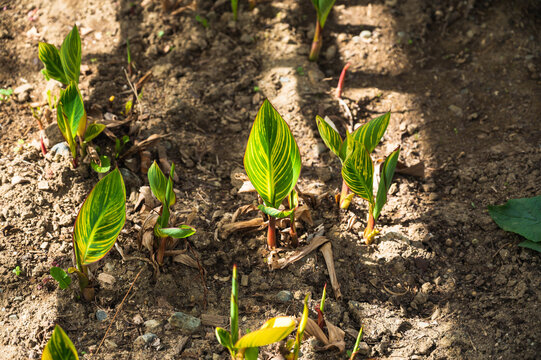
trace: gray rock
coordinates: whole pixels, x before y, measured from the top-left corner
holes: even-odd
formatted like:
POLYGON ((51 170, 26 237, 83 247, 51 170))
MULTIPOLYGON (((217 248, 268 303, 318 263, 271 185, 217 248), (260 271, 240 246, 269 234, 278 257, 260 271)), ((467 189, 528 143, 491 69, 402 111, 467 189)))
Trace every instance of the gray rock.
POLYGON ((100 284, 101 285, 107 287, 113 286, 114 285, 116 281, 115 277, 109 274, 105 273, 100 273, 97 277, 97 279, 100 284))
POLYGON ((463 110, 459 107, 455 105, 449 105, 448 109, 452 112, 458 117, 462 117, 463 115, 463 110))
POLYGON ((318 142, 316 145, 315 150, 316 150, 316 154, 318 157, 320 156, 328 150, 327 146, 323 143, 322 142, 318 142))
POLYGON ((136 338, 134 342, 134 346, 140 348, 149 345, 153 344, 156 340, 160 340, 156 337, 158 336, 152 333, 147 333, 145 334, 140 336, 136 338))
POLYGON ((200 319, 184 313, 180 312, 175 312, 168 320, 169 324, 173 327, 178 328, 192 332, 196 330, 200 327, 201 323, 200 319))
POLYGON ((360 342, 359 344, 358 353, 359 355, 366 356, 370 354, 371 350, 370 346, 365 342, 360 342))
POLYGON ((291 301, 293 299, 293 295, 291 292, 286 290, 281 290, 283 291, 278 292, 276 296, 277 301, 284 303, 291 301))
POLYGON ((156 332, 160 330, 161 326, 161 322, 157 320, 152 319, 144 322, 145 329, 149 332, 156 332))
MULTIPOLYGON (((56 122, 49 124, 45 129, 45 134, 47 138, 49 141, 49 146, 53 146, 57 144, 61 143, 65 140, 64 139, 61 132, 60 131, 56 122)), ((68 156, 69 154, 69 148, 67 148, 68 156)))
POLYGON ((132 192, 129 190, 134 189, 139 189, 143 184, 142 180, 136 175, 132 172, 126 168, 120 168, 120 171, 124 180, 127 192, 132 192))
POLYGON ((96 318, 98 321, 102 321, 106 320, 108 316, 106 312, 100 309, 99 308, 96 312, 96 318))

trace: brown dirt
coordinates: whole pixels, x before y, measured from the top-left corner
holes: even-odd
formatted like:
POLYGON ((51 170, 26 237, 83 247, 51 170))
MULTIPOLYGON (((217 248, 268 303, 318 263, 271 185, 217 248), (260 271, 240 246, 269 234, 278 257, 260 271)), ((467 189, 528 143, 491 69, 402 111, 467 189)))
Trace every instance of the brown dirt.
MULTIPOLYGON (((539 4, 534 1, 338 1, 324 31, 324 48, 318 65, 307 60, 314 15, 309 1, 264 1, 251 13, 243 1, 238 23, 233 24, 228 2, 197 1, 198 12, 209 20, 210 29, 202 28, 191 9, 176 16, 165 14, 157 1, 90 1, 86 2, 27 0, 16 2, 0 1, 0 88, 33 85, 28 97, 0 103, 0 341, 0 359, 38 359, 55 323, 63 326, 81 354, 94 351, 137 272, 143 270, 96 359, 227 359, 227 354, 215 340, 213 327, 205 323, 194 331, 179 330, 166 322, 176 310, 201 318, 206 314, 228 316, 231 266, 235 262, 248 281, 240 290, 241 329, 254 329, 270 316, 300 314, 304 294, 312 292, 311 309, 317 304, 328 275, 322 255, 317 251, 283 270, 270 271, 265 263, 265 232, 220 235, 219 225, 228 223, 237 207, 255 202, 254 194, 237 194, 239 184, 233 175, 240 169, 250 126, 263 99, 268 97, 289 124, 300 147, 303 164, 300 188, 324 196, 311 212, 315 224, 302 230, 301 246, 320 228, 331 241, 343 299, 338 302, 329 291, 326 318, 346 331, 347 348, 352 348, 356 329, 364 325, 365 358, 400 359, 535 359, 541 351, 539 336, 541 289, 540 255, 516 246, 521 237, 500 230, 491 220, 485 207, 514 198, 541 195, 541 134, 539 4), (115 283, 98 282, 96 301, 89 303, 80 300, 74 283, 71 290, 59 291, 47 275, 53 263, 67 268, 72 262, 71 230, 78 208, 99 177, 85 165, 73 170, 68 159, 50 155, 44 158, 35 146, 37 131, 29 104, 44 104, 46 84, 37 55, 38 39, 59 45, 75 21, 81 30, 84 72, 80 82, 89 116, 99 122, 110 113, 119 117, 130 94, 123 70, 126 60, 126 41, 128 37, 139 78, 150 69, 154 75, 144 88, 139 119, 112 132, 142 141, 152 134, 167 134, 168 138, 148 148, 155 159, 160 145, 177 168, 175 216, 179 224, 190 218, 197 232, 190 240, 206 271, 206 293, 197 270, 168 260, 156 279, 151 266, 142 260, 123 260, 115 248, 92 269, 93 275, 110 274, 115 283), (338 212, 332 198, 341 184, 339 161, 323 147, 315 125, 315 115, 329 115, 344 130, 347 117, 333 96, 338 77, 345 62, 351 62, 343 97, 358 124, 392 109, 391 125, 376 152, 380 158, 401 144, 400 160, 411 166, 422 161, 428 170, 425 178, 398 175, 378 225, 382 233, 373 245, 362 244, 360 236, 365 222, 365 205, 356 199, 348 212, 338 212), (143 346, 135 339, 148 332, 142 321, 156 320, 159 342, 143 346), (281 303, 276 297, 281 290, 291 291, 294 299, 281 303), (108 319, 97 321, 96 311, 106 311, 108 319), (12 271, 17 265, 23 272, 17 277, 12 271)), ((147 252, 137 250, 136 239, 146 215, 133 208, 141 185, 149 182, 139 169, 139 154, 120 160, 128 188, 128 218, 118 242, 127 257, 147 258, 147 252)), ((301 359, 339 359, 346 355, 315 351, 313 340, 304 342, 301 359)), ((105 151, 112 149, 112 141, 102 134, 96 142, 105 151)), ((278 354, 277 347, 262 348, 261 355, 266 360, 278 354)), ((47 132, 55 133, 54 123, 47 132)))

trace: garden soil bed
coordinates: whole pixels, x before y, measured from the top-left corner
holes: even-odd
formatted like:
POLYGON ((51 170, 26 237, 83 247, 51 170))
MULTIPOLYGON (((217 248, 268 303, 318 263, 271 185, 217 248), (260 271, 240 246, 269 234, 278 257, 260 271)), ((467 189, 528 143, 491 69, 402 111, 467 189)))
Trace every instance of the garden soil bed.
MULTIPOLYGON (((541 195, 540 6, 537 1, 337 1, 324 30, 324 46, 318 64, 307 61, 315 13, 309 1, 261 1, 251 13, 242 0, 238 23, 233 22, 228 1, 198 0, 196 12, 191 8, 174 15, 163 11, 158 1, 25 1, 0 1, 0 88, 29 86, 0 106, 0 359, 38 359, 56 323, 63 327, 85 359, 226 359, 228 355, 215 339, 214 325, 227 326, 232 264, 240 267, 240 329, 255 329, 271 316, 301 314, 304 295, 311 292, 311 318, 329 274, 320 250, 281 270, 269 270, 264 231, 227 233, 223 230, 239 207, 257 202, 255 193, 241 194, 244 150, 252 122, 262 101, 267 97, 287 121, 299 145, 303 165, 299 187, 313 197, 306 200, 314 223, 299 228, 303 247, 321 232, 331 242, 341 299, 329 288, 326 319, 346 331, 346 349, 352 348, 359 326, 365 327, 361 358, 402 359, 535 359, 541 352, 541 273, 539 253, 517 247, 521 237, 500 230, 487 214, 487 206, 515 198, 541 195), (119 159, 127 188, 127 220, 116 247, 91 270, 97 281, 95 302, 83 302, 74 283, 70 290, 60 291, 48 275, 51 265, 67 267, 72 265, 72 228, 78 209, 99 178, 85 163, 75 170, 62 154, 42 156, 30 105, 45 107, 48 83, 40 73, 38 40, 59 45, 75 22, 80 26, 83 53, 81 87, 89 117, 93 121, 123 120, 124 103, 132 97, 125 74, 127 38, 135 68, 135 81, 152 70, 131 121, 110 130, 116 136, 130 135, 128 148, 154 134, 166 136, 144 148, 152 160, 161 158, 175 163, 177 202, 173 209, 175 224, 190 222, 198 231, 189 241, 205 272, 204 283, 198 270, 167 258, 157 277, 147 251, 137 249, 138 234, 148 213, 136 207, 140 186, 148 185, 140 150, 119 159), (389 110, 393 112, 389 128, 375 155, 381 158, 401 145, 400 161, 409 166, 424 164, 424 177, 397 174, 378 226, 381 232, 372 246, 361 242, 367 206, 356 198, 348 211, 339 211, 333 199, 341 186, 340 161, 324 147, 316 128, 315 115, 330 116, 344 134, 349 121, 360 124, 389 110), (350 61, 343 98, 351 112, 351 120, 334 96, 340 71, 350 61), (202 320, 201 326, 180 328, 168 320, 177 311, 202 320), (98 355, 92 356, 129 287, 141 270, 98 355), (207 29, 194 19, 197 13, 209 20, 207 29)), ((315 339, 303 342, 301 359, 344 359, 335 349, 319 353, 315 339)), ((94 143, 110 155, 115 142, 103 134, 94 143)), ((260 349, 261 359, 278 358, 278 345, 260 349)), ((56 125, 45 124, 52 145, 60 140, 56 125)), ((262 216, 255 212, 248 212, 239 221, 262 216)), ((294 250, 286 246, 277 254, 282 257, 294 250)))

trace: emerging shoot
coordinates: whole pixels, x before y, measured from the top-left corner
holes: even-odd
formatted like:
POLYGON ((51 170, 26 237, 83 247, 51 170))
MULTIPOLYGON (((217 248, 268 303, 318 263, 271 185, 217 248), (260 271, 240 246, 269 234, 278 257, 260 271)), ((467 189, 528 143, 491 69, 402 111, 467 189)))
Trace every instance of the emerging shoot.
POLYGON ((322 31, 325 25, 328 16, 336 0, 311 0, 316 10, 317 15, 314 36, 309 57, 309 61, 317 61, 322 47, 322 31))

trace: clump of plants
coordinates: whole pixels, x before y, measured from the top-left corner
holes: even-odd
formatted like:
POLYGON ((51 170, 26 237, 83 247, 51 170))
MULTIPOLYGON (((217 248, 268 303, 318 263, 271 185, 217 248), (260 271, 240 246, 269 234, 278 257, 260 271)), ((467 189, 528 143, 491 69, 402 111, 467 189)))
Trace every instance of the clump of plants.
POLYGON ((245 359, 250 360, 257 360, 259 351, 259 347, 268 345, 282 340, 288 336, 295 328, 295 320, 290 317, 275 317, 265 322, 259 329, 241 336, 238 321, 238 291, 237 268, 234 264, 233 270, 231 294, 230 315, 230 332, 220 327, 216 328, 215 333, 219 343, 230 351, 231 360, 245 359))
POLYGON ((60 130, 68 145, 73 158, 73 163, 74 167, 78 167, 78 155, 82 157, 86 156, 86 148, 89 142, 96 137, 105 129, 105 125, 101 124, 92 124, 87 127, 87 117, 82 98, 78 85, 80 76, 81 54, 81 42, 77 26, 75 25, 65 38, 59 51, 53 44, 39 42, 39 58, 46 67, 41 71, 47 80, 53 79, 62 83, 65 87, 60 92, 60 96, 56 104, 57 116, 57 123, 60 130))
POLYGON ((56 325, 54 329, 51 337, 47 343, 43 351, 41 360, 77 360, 79 359, 77 351, 71 340, 60 326, 56 325))
POLYGON ((380 142, 387 128, 390 118, 390 112, 376 118, 358 128, 352 133, 347 133, 346 138, 343 140, 335 126, 329 118, 316 117, 319 132, 324 142, 333 153, 338 156, 342 163, 342 175, 343 181, 341 193, 337 198, 342 209, 348 209, 354 194, 368 201, 369 206, 367 226, 363 234, 365 241, 370 244, 374 236, 378 233, 374 228, 376 222, 387 199, 387 192, 390 187, 398 159, 400 148, 395 149, 383 162, 381 166, 380 181, 376 184, 377 190, 375 197, 374 192, 375 166, 370 154, 380 142))
POLYGON ((274 249, 276 245, 276 219, 289 217, 291 221, 291 234, 294 245, 297 240, 295 228, 295 210, 298 205, 298 197, 294 189, 300 175, 301 165, 300 153, 296 142, 287 124, 269 101, 265 100, 258 112, 250 133, 244 157, 244 166, 249 179, 263 201, 259 208, 262 212, 268 216, 268 229, 267 244, 269 249, 274 249), (287 196, 289 209, 279 209, 282 203, 287 196))
POLYGON ((169 223, 171 214, 170 209, 176 202, 176 197, 173 190, 174 162, 171 166, 169 176, 167 179, 155 161, 148 170, 148 177, 151 190, 154 195, 160 202, 161 206, 158 212, 158 217, 154 226, 154 239, 159 239, 159 243, 157 247, 156 260, 159 265, 163 265, 166 248, 172 247, 171 241, 175 239, 181 239, 186 238, 194 234, 196 230, 190 226, 186 225, 181 225, 177 227, 170 227, 169 223))
MULTIPOLYGON (((115 169, 97 183, 83 204, 75 221, 73 233, 73 240, 75 260, 75 266, 68 269, 68 273, 76 273, 81 291, 85 299, 92 300, 94 296, 94 289, 90 285, 88 266, 104 257, 112 248, 125 223, 126 211, 125 203, 126 199, 125 186, 119 170, 115 169)), ((61 289, 67 288, 72 281, 63 269, 54 266, 51 270, 51 274, 59 283, 61 289)))
POLYGON ((317 61, 323 44, 322 39, 322 32, 326 22, 328 16, 336 0, 312 0, 313 5, 316 10, 316 14, 317 14, 315 30, 309 58, 310 61, 317 61))

